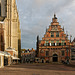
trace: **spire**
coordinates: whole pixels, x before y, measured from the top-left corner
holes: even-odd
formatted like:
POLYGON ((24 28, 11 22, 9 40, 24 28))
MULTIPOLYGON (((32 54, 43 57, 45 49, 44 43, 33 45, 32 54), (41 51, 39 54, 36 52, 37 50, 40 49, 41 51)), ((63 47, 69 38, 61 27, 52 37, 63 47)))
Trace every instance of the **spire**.
POLYGON ((63 27, 63 32, 64 30, 64 25, 63 27))
POLYGON ((39 41, 39 35, 37 35, 37 41, 39 41))
POLYGON ((55 19, 56 15, 54 12, 54 17, 55 19))
POLYGON ((71 43, 71 39, 72 35, 70 35, 70 41, 71 43))
POLYGON ((66 32, 66 38, 68 38, 68 35, 69 37, 67 30, 66 32))
POLYGON ((54 14, 54 19, 57 19, 55 12, 54 14))
POLYGON ((46 31, 47 33, 47 29, 46 27, 46 31))
POLYGON ((39 34, 37 37, 36 49, 36 55, 38 58, 39 54, 39 34))
POLYGON ((59 21, 58 23, 56 15, 55 13, 53 19, 52 17, 52 21, 51 25, 54 25, 55 22, 57 26, 58 24, 59 26, 59 21))

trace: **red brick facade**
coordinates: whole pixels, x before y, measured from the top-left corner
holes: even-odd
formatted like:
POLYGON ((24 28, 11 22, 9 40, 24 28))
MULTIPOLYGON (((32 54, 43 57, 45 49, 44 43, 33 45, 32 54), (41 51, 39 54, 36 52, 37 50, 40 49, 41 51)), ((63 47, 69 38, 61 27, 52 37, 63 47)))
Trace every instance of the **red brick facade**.
POLYGON ((70 40, 69 42, 68 37, 64 32, 64 27, 62 30, 61 25, 60 26, 58 21, 57 23, 57 18, 55 14, 54 13, 54 18, 52 20, 51 24, 47 30, 46 28, 46 32, 43 38, 41 39, 43 40, 39 40, 39 37, 37 37, 37 57, 41 58, 40 59, 39 62, 61 62, 66 60, 66 58, 70 56, 70 52, 69 54, 70 50, 70 40))

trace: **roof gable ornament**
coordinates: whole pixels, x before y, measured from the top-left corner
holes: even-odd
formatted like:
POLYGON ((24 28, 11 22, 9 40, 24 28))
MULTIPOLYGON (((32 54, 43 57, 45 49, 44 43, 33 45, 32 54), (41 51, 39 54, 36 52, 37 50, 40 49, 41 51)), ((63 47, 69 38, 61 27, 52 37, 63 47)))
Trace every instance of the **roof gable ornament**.
POLYGON ((54 19, 57 19, 55 12, 54 14, 54 19))

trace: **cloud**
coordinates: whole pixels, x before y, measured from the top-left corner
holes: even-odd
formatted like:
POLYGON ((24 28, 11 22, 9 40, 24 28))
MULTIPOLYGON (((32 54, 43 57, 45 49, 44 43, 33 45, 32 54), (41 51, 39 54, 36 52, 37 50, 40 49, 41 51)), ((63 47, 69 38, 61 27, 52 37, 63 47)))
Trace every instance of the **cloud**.
POLYGON ((70 36, 71 33, 73 37, 75 37, 74 34, 75 36, 74 27, 75 27, 74 23, 75 17, 75 0, 16 0, 18 9, 19 11, 19 15, 21 26, 21 30, 22 36, 21 34, 22 38, 22 48, 36 48, 36 36, 39 35, 40 35, 40 39, 42 38, 45 33, 46 29, 47 26, 48 28, 53 17, 53 15, 55 12, 58 18, 58 20, 62 28, 64 25, 65 29, 65 33, 67 30, 70 36))

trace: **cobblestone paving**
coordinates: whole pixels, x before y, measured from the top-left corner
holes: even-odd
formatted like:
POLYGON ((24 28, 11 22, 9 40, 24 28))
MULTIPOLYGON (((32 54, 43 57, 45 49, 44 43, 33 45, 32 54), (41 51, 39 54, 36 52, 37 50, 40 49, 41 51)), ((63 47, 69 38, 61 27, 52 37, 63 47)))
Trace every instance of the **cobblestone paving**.
POLYGON ((21 64, 17 65, 7 66, 5 67, 0 69, 0 75, 75 75, 75 66, 71 66, 61 65, 54 64, 56 65, 52 64, 21 64))

